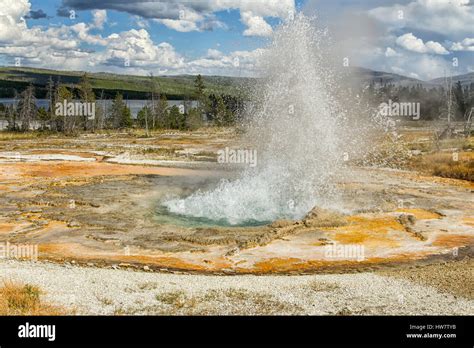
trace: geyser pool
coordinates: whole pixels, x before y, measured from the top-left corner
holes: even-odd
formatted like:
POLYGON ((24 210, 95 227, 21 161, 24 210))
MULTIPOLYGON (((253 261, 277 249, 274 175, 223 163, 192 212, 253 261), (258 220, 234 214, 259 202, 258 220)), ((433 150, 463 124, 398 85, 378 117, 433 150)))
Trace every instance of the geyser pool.
POLYGON ((172 225, 187 228, 201 228, 224 227, 253 227, 265 225, 272 221, 250 220, 250 219, 236 223, 231 223, 224 217, 220 219, 212 219, 205 217, 200 217, 174 213, 170 212, 167 207, 163 206, 159 206, 154 217, 154 221, 163 225, 172 225))
POLYGON ((250 121, 244 141, 246 148, 255 149, 258 156, 258 166, 246 167, 238 178, 233 180, 223 179, 214 189, 207 191, 199 190, 187 197, 166 200, 162 204, 171 214, 220 222, 225 221, 231 225, 243 225, 250 222, 270 221, 282 218, 300 219, 315 206, 335 206, 337 194, 333 179, 338 176, 344 156, 340 142, 342 137, 340 125, 345 116, 332 94, 334 80, 321 52, 322 41, 326 37, 323 31, 317 29, 312 19, 298 13, 293 20, 283 24, 275 30, 270 45, 262 51, 257 63, 262 79, 255 88, 255 99, 251 103, 255 106, 248 117, 250 121))

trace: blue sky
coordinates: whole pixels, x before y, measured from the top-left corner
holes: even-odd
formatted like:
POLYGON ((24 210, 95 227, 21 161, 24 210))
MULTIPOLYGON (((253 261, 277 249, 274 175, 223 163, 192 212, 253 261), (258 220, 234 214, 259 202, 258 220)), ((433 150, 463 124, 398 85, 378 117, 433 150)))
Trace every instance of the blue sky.
MULTIPOLYGON (((215 48, 227 53, 237 49, 244 50, 252 50, 264 45, 266 39, 256 36, 243 36, 242 32, 246 29, 240 20, 239 10, 233 9, 229 10, 219 11, 215 13, 219 20, 226 24, 228 28, 217 28, 211 31, 207 30, 200 31, 180 32, 169 28, 165 25, 151 20, 147 20, 145 29, 148 30, 154 42, 161 42, 166 41, 172 43, 175 48, 180 52, 187 55, 191 58, 197 58, 205 54, 209 48, 215 48)), ((91 22, 93 18, 92 14, 90 10, 77 11, 76 21, 66 17, 55 16, 57 9, 61 7, 62 1, 60 0, 49 1, 39 0, 31 0, 31 9, 34 10, 42 9, 50 18, 30 19, 26 21, 32 25, 38 25, 47 27, 53 25, 71 25, 77 22, 91 22)), ((140 18, 137 18, 125 12, 113 11, 107 11, 107 20, 109 24, 100 30, 102 36, 107 36, 115 32, 126 31, 133 28, 140 29, 140 18)), ((276 24, 280 21, 276 18, 269 18, 268 22, 276 24)))
POLYGON ((270 40, 272 33, 279 23, 289 20, 294 13, 301 11, 307 15, 317 15, 320 27, 327 27, 334 42, 336 59, 349 58, 352 65, 387 71, 426 80, 442 76, 446 73, 460 74, 474 71, 474 4, 467 0, 273 0, 67 0, 0 0, 0 64, 71 70, 104 71, 128 74, 204 74, 250 76, 255 75, 255 62, 270 40))

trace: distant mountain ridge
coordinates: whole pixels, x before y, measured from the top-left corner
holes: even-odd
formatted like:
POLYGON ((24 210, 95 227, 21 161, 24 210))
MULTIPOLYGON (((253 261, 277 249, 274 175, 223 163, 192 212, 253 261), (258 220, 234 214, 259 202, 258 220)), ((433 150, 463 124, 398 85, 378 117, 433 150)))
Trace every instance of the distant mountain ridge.
MULTIPOLYGON (((29 83, 33 84, 36 88, 38 98, 44 97, 46 93, 45 87, 50 77, 54 80, 72 86, 77 85, 84 72, 80 71, 66 71, 32 68, 10 67, 0 67, 0 98, 10 98, 14 96, 15 90, 21 92, 29 83)), ((128 99, 147 99, 150 86, 150 78, 146 76, 127 75, 99 72, 97 73, 88 73, 93 89, 99 94, 103 92, 105 98, 109 98, 120 92, 128 99)), ((356 87, 368 85, 372 83, 377 85, 392 84, 399 86, 412 86, 421 85, 426 88, 432 88, 444 85, 445 78, 438 78, 426 81, 393 73, 378 71, 360 67, 353 67, 348 69, 344 76, 347 82, 356 87)), ((160 93, 166 95, 168 99, 180 99, 191 98, 194 92, 194 75, 177 75, 175 76, 158 76, 154 77, 160 88, 160 93)), ((246 78, 222 76, 202 76, 208 93, 236 95, 239 91, 238 87, 247 85, 254 79, 246 78)), ((466 74, 453 76, 453 84, 460 81, 463 86, 474 83, 474 72, 466 74)))
MULTIPOLYGON (((474 72, 469 73, 460 75, 452 76, 452 79, 453 83, 460 81, 463 86, 465 85, 469 85, 474 82, 474 72)), ((445 78, 437 78, 429 81, 436 84, 444 84, 445 80, 445 78)))
MULTIPOLYGON (((19 93, 30 84, 35 85, 37 97, 42 98, 47 94, 45 87, 50 77, 52 78, 54 82, 59 82, 73 87, 78 84, 84 72, 80 71, 64 71, 32 68, 10 67, 0 67, 0 98, 12 98, 16 89, 19 93)), ((146 76, 129 75, 125 75, 101 72, 93 73, 88 72, 87 75, 96 94, 101 94, 104 90, 104 98, 114 97, 117 92, 122 93, 126 99, 147 99, 151 85, 150 77, 146 76)), ((195 76, 191 75, 179 75, 177 76, 155 76, 153 78, 159 87, 159 92, 165 95, 169 99, 178 99, 191 98, 194 93, 194 82, 195 76)), ((221 76, 203 76, 204 82, 209 93, 222 94, 236 94, 236 78, 221 76)), ((238 83, 245 83, 247 79, 241 78, 238 83)))
MULTIPOLYGON (((352 78, 356 80, 356 83, 370 84, 371 82, 377 84, 394 84, 398 86, 408 86, 421 85, 426 88, 431 88, 445 85, 445 81, 444 77, 434 79, 426 81, 393 73, 372 70, 370 69, 358 67, 354 67, 351 71, 352 78)), ((465 74, 452 76, 453 84, 460 81, 463 86, 474 83, 474 72, 465 74)))

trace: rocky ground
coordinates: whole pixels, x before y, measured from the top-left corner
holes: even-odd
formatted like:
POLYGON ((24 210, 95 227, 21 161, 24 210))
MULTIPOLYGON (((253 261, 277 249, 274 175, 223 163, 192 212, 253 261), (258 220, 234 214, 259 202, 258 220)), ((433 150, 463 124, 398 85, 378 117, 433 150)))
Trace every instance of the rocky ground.
POLYGON ((9 261, 0 261, 0 279, 15 280, 37 285, 46 292, 45 299, 65 307, 72 313, 79 314, 119 315, 143 314, 164 315, 210 315, 214 314, 275 315, 293 314, 300 315, 474 315, 474 300, 472 292, 472 278, 473 260, 469 260, 442 265, 414 268, 402 272, 312 275, 300 276, 255 276, 251 275, 229 276, 216 276, 154 273, 98 268, 87 268, 71 265, 9 261), (440 285, 439 279, 447 270, 450 274, 444 285, 440 285), (467 283, 459 284, 463 279, 467 283))
POLYGON ((235 134, 224 132, 197 134, 157 134, 151 138, 117 134, 84 135, 77 138, 0 139, 0 243, 38 245, 39 262, 4 260, 0 262, 0 279, 11 279, 34 284, 44 289, 49 300, 80 314, 467 314, 473 314, 473 270, 474 221, 473 184, 467 181, 435 177, 410 171, 376 168, 350 167, 337 184, 341 188, 339 211, 317 208, 300 221, 281 220, 262 226, 241 228, 188 226, 159 212, 159 201, 169 195, 187 195, 199 188, 210 188, 222 178, 236 175, 228 168, 216 165, 214 156, 217 149, 237 143, 235 134), (338 251, 341 246, 363 247, 357 255, 338 251))
POLYGON ((258 227, 210 227, 186 226, 158 212, 160 200, 170 195, 188 195, 199 188, 205 189, 216 184, 221 177, 233 175, 225 171, 211 171, 205 168, 173 168, 154 166, 114 164, 96 160, 92 162, 80 162, 69 159, 62 161, 4 162, 0 167, 0 243, 38 244, 40 260, 73 261, 80 263, 148 265, 156 270, 163 269, 219 273, 293 273, 316 272, 333 268, 348 269, 377 266, 387 262, 406 262, 443 254, 450 255, 458 249, 472 245, 474 238, 472 213, 474 209, 470 184, 455 180, 417 176, 410 172, 376 169, 351 168, 353 176, 340 181, 342 213, 316 208, 311 214, 299 221, 282 220, 258 227), (363 255, 328 255, 328 248, 345 245, 363 247, 363 255))

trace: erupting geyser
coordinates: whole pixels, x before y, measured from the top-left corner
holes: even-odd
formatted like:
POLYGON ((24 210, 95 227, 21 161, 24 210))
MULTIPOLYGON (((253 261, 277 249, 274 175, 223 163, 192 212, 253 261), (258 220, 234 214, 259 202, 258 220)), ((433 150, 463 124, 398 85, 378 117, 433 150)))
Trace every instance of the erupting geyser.
POLYGON ((270 221, 282 218, 300 219, 315 206, 335 206, 336 192, 333 185, 333 178, 337 176, 344 156, 340 142, 343 130, 340 126, 345 117, 331 92, 334 88, 333 75, 322 52, 321 43, 326 37, 324 33, 316 28, 312 19, 299 14, 295 19, 282 25, 275 31, 270 45, 263 52, 259 59, 258 66, 262 79, 258 84, 253 111, 249 116, 250 124, 246 137, 245 148, 257 149, 258 164, 255 168, 247 167, 236 181, 222 180, 214 190, 207 192, 199 191, 184 199, 172 199, 162 203, 171 213, 220 221, 224 220, 230 224, 239 225, 259 221, 270 221))

